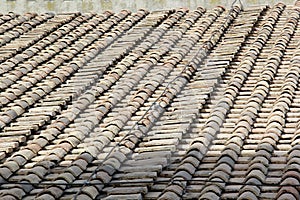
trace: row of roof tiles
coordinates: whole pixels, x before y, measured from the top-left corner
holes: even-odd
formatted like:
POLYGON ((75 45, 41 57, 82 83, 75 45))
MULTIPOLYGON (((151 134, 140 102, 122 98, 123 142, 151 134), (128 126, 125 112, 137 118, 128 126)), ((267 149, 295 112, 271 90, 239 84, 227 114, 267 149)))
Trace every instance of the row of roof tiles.
POLYGON ((0 154, 1 158, 0 173, 1 182, 0 191, 1 199, 187 199, 245 198, 250 199, 287 198, 298 199, 299 191, 291 185, 300 183, 297 168, 298 126, 287 121, 286 116, 295 115, 291 108, 297 100, 299 55, 296 50, 298 41, 293 37, 298 37, 299 11, 297 3, 293 6, 278 4, 271 8, 265 6, 242 10, 238 5, 227 11, 220 6, 208 11, 200 7, 194 11, 184 9, 150 12, 143 10, 133 13, 124 10, 119 13, 87 14, 74 13, 57 15, 45 14, 41 15, 31 14, 19 15, 11 13, 0 16, 0 24, 3 35, 0 51, 2 51, 0 69, 1 75, 0 154), (279 173, 284 173, 279 178, 281 185, 266 191, 269 179, 273 177, 271 167, 278 154, 277 149, 283 141, 287 124, 293 128, 293 137, 288 141, 291 148, 281 152, 279 173), (261 138, 257 145, 252 147, 250 158, 243 153, 254 134, 261 138), (257 119, 265 121, 262 132, 252 133, 260 123, 257 119), (266 105, 272 108, 264 119, 260 115, 266 105), (245 176, 236 183, 234 177, 242 171, 245 176), (290 63, 286 64, 286 56, 295 53, 290 63), (274 87, 280 92, 274 101, 274 87), (254 91, 246 91, 250 84, 254 91), (245 167, 240 170, 241 160, 245 167), (250 93, 244 97, 243 91, 250 93), (226 132, 228 128, 232 129, 231 133, 226 132))

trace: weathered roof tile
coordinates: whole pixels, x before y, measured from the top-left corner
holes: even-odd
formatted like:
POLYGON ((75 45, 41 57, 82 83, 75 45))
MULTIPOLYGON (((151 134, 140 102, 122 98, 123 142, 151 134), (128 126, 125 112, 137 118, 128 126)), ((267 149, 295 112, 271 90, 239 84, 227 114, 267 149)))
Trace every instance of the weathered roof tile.
POLYGON ((72 198, 83 199, 180 199, 199 198, 214 199, 218 198, 257 199, 261 197, 297 198, 297 191, 285 186, 299 183, 298 131, 298 108, 299 56, 297 39, 300 35, 298 28, 299 12, 296 7, 277 4, 273 7, 254 7, 242 9, 235 5, 230 11, 220 7, 206 10, 201 7, 194 11, 180 9, 150 12, 141 10, 134 13, 124 10, 118 13, 86 14, 75 13, 50 15, 30 14, 19 15, 11 14, 0 16, 0 30, 4 33, 0 50, 1 63, 0 125, 1 178, 9 181, 0 188, 1 199, 68 199, 72 198), (278 183, 275 190, 267 185, 278 183), (38 183, 34 187, 24 182, 38 183))

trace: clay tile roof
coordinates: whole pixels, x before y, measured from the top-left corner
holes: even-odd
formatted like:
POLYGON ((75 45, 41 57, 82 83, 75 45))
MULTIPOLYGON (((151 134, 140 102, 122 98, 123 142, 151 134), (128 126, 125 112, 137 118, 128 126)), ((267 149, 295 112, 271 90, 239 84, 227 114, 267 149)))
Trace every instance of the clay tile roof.
POLYGON ((135 12, 124 10, 118 12, 43 14, 29 13, 21 15, 11 13, 0 15, 0 199, 179 199, 273 199, 299 199, 300 189, 300 141, 299 137, 300 99, 299 91, 300 47, 300 4, 298 0, 294 5, 277 4, 268 6, 242 7, 237 3, 230 9, 219 7, 208 9, 201 7, 190 10, 184 8, 156 11, 139 10, 135 12))

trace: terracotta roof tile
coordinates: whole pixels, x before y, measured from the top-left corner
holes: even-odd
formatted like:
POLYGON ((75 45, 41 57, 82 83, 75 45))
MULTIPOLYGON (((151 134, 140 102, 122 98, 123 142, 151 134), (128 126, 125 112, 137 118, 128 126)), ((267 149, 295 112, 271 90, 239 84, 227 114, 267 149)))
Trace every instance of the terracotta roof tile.
POLYGON ((297 89, 299 78, 298 26, 299 12, 296 7, 277 4, 272 7, 254 7, 242 9, 236 5, 230 11, 220 7, 206 10, 201 7, 194 11, 179 9, 150 12, 141 9, 135 13, 124 10, 118 13, 106 12, 99 14, 31 14, 17 15, 12 13, 0 16, 0 30, 4 33, 1 39, 0 94, 0 175, 4 182, 0 189, 1 199, 154 199, 193 199, 197 198, 214 199, 218 198, 257 199, 268 197, 297 199, 299 191, 291 186, 299 183, 298 108, 299 95, 297 89))

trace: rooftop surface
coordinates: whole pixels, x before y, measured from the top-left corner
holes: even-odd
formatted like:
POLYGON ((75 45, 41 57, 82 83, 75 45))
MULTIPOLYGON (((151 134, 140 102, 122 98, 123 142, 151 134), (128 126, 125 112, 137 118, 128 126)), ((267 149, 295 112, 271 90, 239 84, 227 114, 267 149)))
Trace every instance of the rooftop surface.
POLYGON ((66 14, 4 14, 0 16, 0 175, 0 199, 85 199, 121 200, 147 199, 174 200, 183 199, 299 199, 300 165, 300 95, 299 84, 300 62, 300 1, 292 5, 277 4, 270 7, 265 6, 241 8, 237 5, 226 11, 222 6, 206 10, 200 7, 194 10, 179 9, 150 12, 140 10, 134 13, 124 10, 118 13, 106 12, 99 14, 70 13, 66 14))
MULTIPOLYGON (((233 0, 175 0, 147 0, 149 1, 141 0, 74 0, 0 0, 0 13, 14 12, 20 14, 28 12, 35 12, 39 13, 52 12, 56 13, 67 12, 83 12, 81 13, 90 12, 101 13, 107 10, 113 10, 114 12, 118 12, 125 9, 135 12, 141 8, 147 9, 149 11, 159 10, 166 9, 172 9, 182 7, 187 8, 192 10, 201 5, 201 6, 209 9, 214 7, 220 5, 220 4, 226 8, 230 8, 233 0)), ((278 0, 240 0, 245 7, 257 5, 274 5, 282 1, 278 0)), ((285 4, 293 4, 295 0, 284 0, 285 4)))

